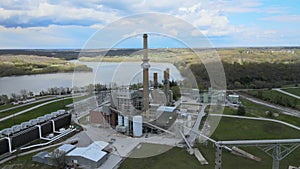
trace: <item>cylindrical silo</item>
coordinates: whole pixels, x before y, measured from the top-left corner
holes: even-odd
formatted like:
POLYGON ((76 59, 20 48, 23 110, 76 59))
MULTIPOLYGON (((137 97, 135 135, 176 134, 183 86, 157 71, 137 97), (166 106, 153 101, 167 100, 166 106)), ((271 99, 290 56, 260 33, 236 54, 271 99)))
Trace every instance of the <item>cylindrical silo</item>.
POLYGON ((125 116, 124 119, 124 126, 127 127, 129 126, 129 120, 127 116, 125 116))
POLYGON ((118 118, 118 125, 122 126, 123 124, 123 118, 119 113, 118 118))
POLYGON ((133 119, 133 133, 134 137, 141 137, 143 133, 142 132, 142 116, 134 116, 133 119))

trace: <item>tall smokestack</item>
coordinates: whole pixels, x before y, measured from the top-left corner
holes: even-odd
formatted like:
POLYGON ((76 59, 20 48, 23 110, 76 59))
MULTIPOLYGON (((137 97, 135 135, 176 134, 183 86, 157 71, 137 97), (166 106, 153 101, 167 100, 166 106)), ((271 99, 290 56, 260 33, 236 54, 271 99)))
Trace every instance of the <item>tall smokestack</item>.
POLYGON ((155 73, 153 75, 154 89, 157 89, 158 85, 158 75, 159 74, 155 73))
POLYGON ((143 61, 142 65, 143 71, 143 91, 144 109, 144 115, 145 117, 149 117, 148 113, 149 107, 149 72, 150 64, 147 62, 149 61, 148 56, 148 49, 147 34, 144 34, 143 37, 143 42, 144 56, 142 61, 143 61))
POLYGON ((167 100, 166 104, 169 105, 170 101, 169 94, 170 83, 169 85, 169 74, 170 72, 168 67, 164 72, 164 91, 166 98, 166 102, 167 100))

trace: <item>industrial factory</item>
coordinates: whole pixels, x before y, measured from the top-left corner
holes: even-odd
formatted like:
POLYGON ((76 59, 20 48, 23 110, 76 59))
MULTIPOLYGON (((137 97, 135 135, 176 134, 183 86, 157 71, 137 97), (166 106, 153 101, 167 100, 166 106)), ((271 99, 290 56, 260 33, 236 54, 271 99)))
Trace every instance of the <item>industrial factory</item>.
POLYGON ((159 85, 158 78, 159 74, 156 72, 153 73, 153 82, 151 86, 149 84, 149 73, 150 63, 149 65, 147 34, 143 34, 143 44, 144 54, 141 66, 143 70, 143 87, 138 89, 131 88, 131 86, 116 86, 112 88, 110 93, 104 93, 107 95, 107 99, 102 102, 100 107, 90 112, 90 117, 91 123, 106 127, 109 126, 113 127, 117 131, 126 135, 136 137, 141 137, 143 133, 154 132, 159 132, 163 129, 168 129, 173 124, 177 117, 176 108, 174 106, 173 93, 170 89, 170 72, 169 68, 163 71, 163 85, 159 85), (161 88, 158 86, 164 86, 161 88))
POLYGON ((58 111, 33 119, 27 122, 24 122, 18 125, 15 125, 10 128, 7 128, 0 131, 0 144, 1 148, 0 151, 0 155, 7 153, 11 153, 17 150, 20 146, 22 150, 27 148, 23 146, 27 146, 30 148, 29 144, 36 140, 40 139, 47 141, 55 140, 63 135, 68 134, 71 130, 63 128, 65 127, 69 127, 71 120, 71 114, 63 110, 58 110, 58 111))

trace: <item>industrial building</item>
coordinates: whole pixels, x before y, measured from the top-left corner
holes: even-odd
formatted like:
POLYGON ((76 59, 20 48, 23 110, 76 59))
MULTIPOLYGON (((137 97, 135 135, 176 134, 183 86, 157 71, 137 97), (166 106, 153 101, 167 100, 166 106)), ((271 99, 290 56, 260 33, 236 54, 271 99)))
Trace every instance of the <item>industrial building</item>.
POLYGON ((32 161, 54 166, 55 166, 59 165, 57 159, 61 158, 62 162, 65 163, 77 164, 87 169, 92 169, 97 168, 103 164, 107 159, 108 157, 108 153, 105 149, 109 146, 109 143, 102 141, 97 141, 93 143, 86 147, 75 147, 74 145, 66 144, 63 145, 51 152, 46 152, 48 151, 41 152, 32 157, 32 161), (63 156, 65 157, 60 157, 63 156))
POLYGON ((24 122, 18 125, 12 126, 11 128, 7 128, 0 131, 0 146, 1 144, 0 155, 13 152, 17 149, 34 141, 38 139, 43 139, 48 140, 47 135, 51 134, 52 133, 60 133, 60 129, 64 127, 69 126, 71 122, 71 114, 67 112, 64 110, 58 110, 57 112, 53 112, 50 114, 45 115, 31 120, 27 122, 24 122))
POLYGON ((99 99, 100 107, 90 111, 90 120, 92 124, 104 127, 109 125, 117 130, 118 132, 135 137, 141 137, 143 133, 155 130, 155 126, 166 129, 174 122, 177 116, 176 107, 170 107, 174 104, 173 97, 173 93, 170 89, 170 71, 168 67, 161 76, 163 77, 163 89, 159 88, 158 77, 159 75, 156 71, 153 75, 153 86, 149 86, 149 73, 150 63, 149 65, 147 34, 143 34, 144 55, 141 66, 143 70, 143 87, 138 89, 132 89, 131 86, 113 86, 110 94, 105 91, 105 93, 100 93, 99 99))
POLYGON ((240 103, 239 99, 239 95, 231 94, 230 95, 229 94, 227 98, 230 103, 235 104, 239 104, 240 103))

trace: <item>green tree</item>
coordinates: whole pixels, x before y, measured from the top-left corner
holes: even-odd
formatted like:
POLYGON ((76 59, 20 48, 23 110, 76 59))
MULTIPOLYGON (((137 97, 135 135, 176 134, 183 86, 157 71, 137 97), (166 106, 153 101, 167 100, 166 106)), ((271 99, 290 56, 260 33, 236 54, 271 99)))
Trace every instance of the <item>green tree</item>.
POLYGON ((244 116, 246 113, 245 107, 243 106, 239 106, 237 110, 237 114, 241 116, 244 116))

